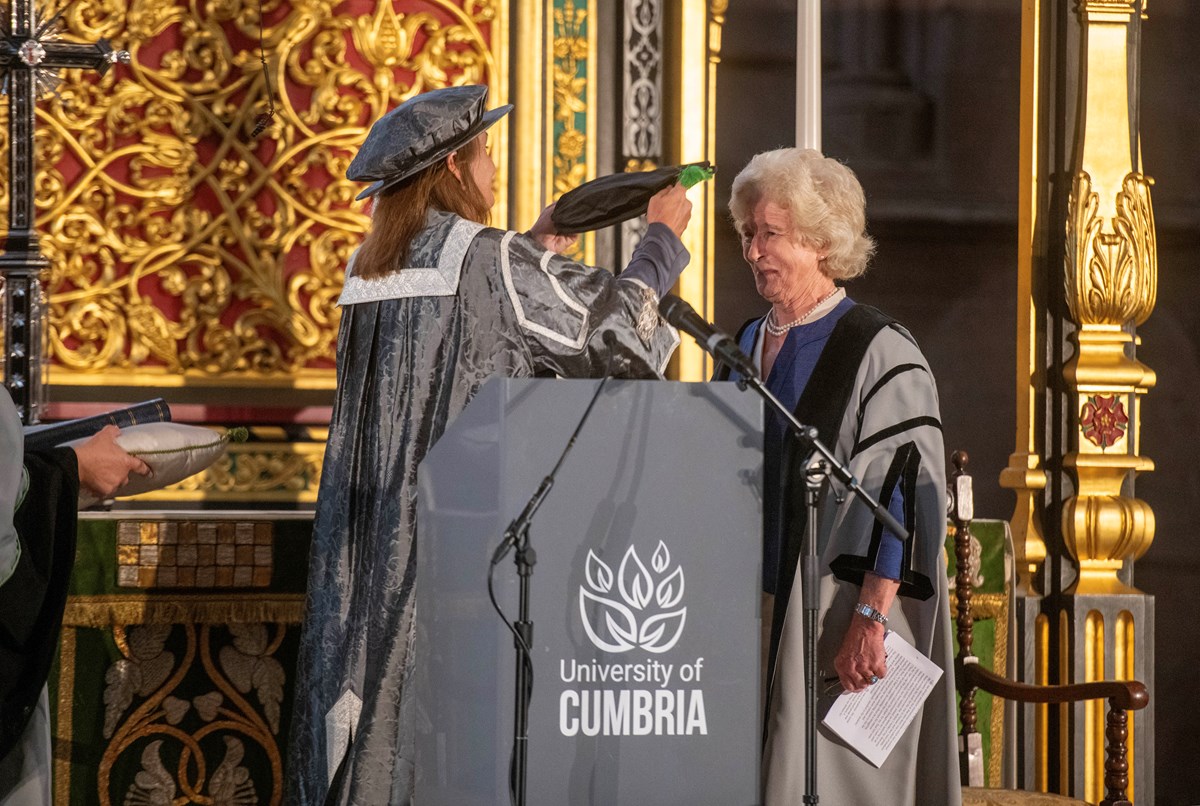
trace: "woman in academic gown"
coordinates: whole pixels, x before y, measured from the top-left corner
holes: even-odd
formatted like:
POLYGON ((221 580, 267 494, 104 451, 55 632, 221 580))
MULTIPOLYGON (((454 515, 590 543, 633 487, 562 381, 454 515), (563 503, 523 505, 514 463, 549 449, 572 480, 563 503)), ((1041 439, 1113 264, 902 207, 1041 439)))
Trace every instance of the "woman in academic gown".
POLYGON ((414 787, 412 702, 407 681, 413 666, 416 466, 489 376, 599 376, 613 354, 613 366, 632 376, 657 377, 679 340, 676 332, 659 320, 657 305, 689 260, 680 238, 692 207, 677 184, 651 199, 646 235, 621 276, 569 260, 556 252, 573 241, 554 232, 548 207, 528 234, 486 227, 496 166, 486 147, 486 130, 512 107, 487 111, 485 86, 439 89, 413 97, 376 122, 346 174, 352 180, 372 183, 361 195, 373 198, 372 228, 347 266, 337 357, 338 385, 316 512, 285 802, 292 804, 408 804, 414 787))
MULTIPOLYGON (((770 390, 805 423, 818 427, 819 437, 912 535, 906 543, 876 523, 867 509, 846 491, 840 503, 827 483, 818 504, 818 551, 821 568, 818 652, 820 718, 842 691, 860 691, 888 675, 884 631, 893 630, 940 666, 945 674, 882 767, 878 770, 822 725, 818 737, 818 792, 822 806, 874 804, 955 804, 960 802, 955 736, 953 672, 945 559, 944 455, 936 387, 927 363, 909 332, 880 311, 850 301, 840 284, 863 273, 875 245, 865 233, 865 196, 849 168, 812 150, 788 148, 756 155, 734 181, 730 209, 758 292, 770 306, 765 316, 747 323, 739 335, 740 348, 752 358, 770 390)), ((769 806, 800 804, 805 791, 805 693, 801 590, 797 569, 806 527, 804 462, 781 419, 768 411, 765 441, 763 618, 767 698, 763 767, 765 803, 769 806)))

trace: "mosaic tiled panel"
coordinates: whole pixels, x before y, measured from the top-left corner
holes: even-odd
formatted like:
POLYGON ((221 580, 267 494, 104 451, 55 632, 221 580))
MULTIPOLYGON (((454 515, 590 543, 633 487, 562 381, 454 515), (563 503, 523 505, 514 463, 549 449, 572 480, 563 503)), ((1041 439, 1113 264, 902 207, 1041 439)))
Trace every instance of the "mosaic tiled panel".
POLYGON ((266 587, 270 585, 273 562, 273 524, 269 522, 199 521, 153 521, 131 520, 119 522, 117 550, 118 556, 117 580, 119 587, 186 587, 190 588, 235 587, 266 587))

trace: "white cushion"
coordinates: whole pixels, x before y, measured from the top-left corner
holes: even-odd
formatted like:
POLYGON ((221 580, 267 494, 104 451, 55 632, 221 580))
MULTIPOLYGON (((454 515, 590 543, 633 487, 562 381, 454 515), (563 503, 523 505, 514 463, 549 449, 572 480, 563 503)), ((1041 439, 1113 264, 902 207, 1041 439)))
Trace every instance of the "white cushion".
MULTIPOLYGON (((116 439, 117 444, 129 453, 143 460, 152 469, 148 477, 131 472, 128 483, 116 494, 121 497, 132 496, 166 487, 205 470, 223 454, 229 441, 229 434, 202 427, 169 422, 155 422, 124 427, 116 439)), ((91 491, 81 486, 79 508, 89 506, 99 500, 91 491)), ((85 442, 87 438, 65 443, 69 447, 74 447, 85 442)))

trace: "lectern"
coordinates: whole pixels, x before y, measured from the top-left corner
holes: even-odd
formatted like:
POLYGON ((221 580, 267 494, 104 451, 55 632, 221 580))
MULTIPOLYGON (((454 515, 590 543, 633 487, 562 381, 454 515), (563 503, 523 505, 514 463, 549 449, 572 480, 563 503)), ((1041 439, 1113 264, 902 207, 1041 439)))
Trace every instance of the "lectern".
MULTIPOLYGON (((759 683, 762 451, 762 405, 734 385, 609 380, 530 529, 530 542, 537 552, 531 592, 533 687, 529 719, 528 804, 752 804, 757 802, 761 727, 759 683)), ((495 806, 507 803, 512 740, 514 640, 490 606, 486 586, 490 560, 503 532, 556 462, 599 382, 583 380, 492 379, 450 427, 419 468, 416 668, 417 802, 425 806, 495 806)), ((496 567, 496 596, 511 618, 517 613, 517 574, 510 559, 496 567)))

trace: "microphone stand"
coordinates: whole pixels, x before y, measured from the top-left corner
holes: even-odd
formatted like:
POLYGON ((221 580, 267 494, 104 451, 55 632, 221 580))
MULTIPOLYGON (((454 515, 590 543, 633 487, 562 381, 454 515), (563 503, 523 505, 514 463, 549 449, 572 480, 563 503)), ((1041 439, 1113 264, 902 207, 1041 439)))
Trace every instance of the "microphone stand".
POLYGON ((827 477, 832 476, 844 485, 870 509, 874 517, 903 541, 908 539, 908 532, 861 484, 819 439, 817 429, 801 423, 766 387, 756 373, 739 375, 738 385, 740 389, 753 388, 784 420, 809 457, 806 463, 806 513, 807 517, 804 552, 801 558, 801 572, 805 661, 806 711, 806 767, 804 804, 819 804, 817 785, 817 633, 819 598, 819 570, 816 541, 817 525, 817 506, 820 489, 827 477))
MULTIPOLYGON (((519 578, 519 608, 517 620, 508 627, 513 631, 516 656, 514 692, 513 758, 510 770, 511 795, 515 806, 525 806, 527 785, 528 717, 532 691, 532 669, 531 650, 533 638, 533 624, 530 613, 531 578, 536 559, 536 552, 529 544, 529 529, 531 521, 552 487, 557 473, 574 444, 608 379, 610 366, 606 366, 605 373, 554 467, 542 481, 518 516, 511 521, 504 532, 503 539, 494 552, 489 573, 489 593, 492 589, 491 574, 497 565, 510 550, 515 548, 514 560, 519 578)), ((503 619, 503 615, 493 595, 492 602, 503 619)))

